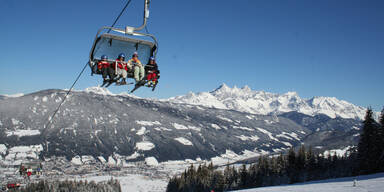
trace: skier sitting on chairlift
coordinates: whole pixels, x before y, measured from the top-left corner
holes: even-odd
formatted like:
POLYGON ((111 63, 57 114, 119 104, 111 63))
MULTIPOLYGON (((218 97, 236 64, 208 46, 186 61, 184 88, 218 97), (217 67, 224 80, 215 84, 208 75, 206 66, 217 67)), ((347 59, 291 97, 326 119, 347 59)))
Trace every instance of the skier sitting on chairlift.
POLYGON ((145 66, 145 70, 147 74, 147 79, 148 83, 147 86, 150 87, 154 86, 157 82, 157 80, 159 76, 160 70, 159 72, 158 67, 154 57, 150 57, 149 63, 145 66))
POLYGON ((141 62, 138 58, 138 53, 136 52, 134 52, 131 59, 128 62, 129 64, 134 67, 134 78, 136 82, 137 83, 143 79, 145 74, 144 68, 141 62))
POLYGON ((101 59, 98 63, 98 69, 101 71, 103 79, 103 84, 106 84, 108 82, 112 83, 112 82, 114 78, 114 74, 115 72, 113 68, 111 67, 109 62, 107 61, 108 57, 106 55, 102 55, 101 58, 101 59), (107 79, 107 76, 109 76, 109 79, 107 79))
POLYGON ((115 79, 122 77, 122 79, 121 83, 117 80, 116 84, 124 85, 126 84, 126 80, 127 76, 128 66, 126 62, 124 62, 125 58, 125 54, 124 53, 120 53, 117 58, 116 61, 115 65, 118 65, 113 67, 117 68, 116 69, 116 72, 119 77, 115 79))

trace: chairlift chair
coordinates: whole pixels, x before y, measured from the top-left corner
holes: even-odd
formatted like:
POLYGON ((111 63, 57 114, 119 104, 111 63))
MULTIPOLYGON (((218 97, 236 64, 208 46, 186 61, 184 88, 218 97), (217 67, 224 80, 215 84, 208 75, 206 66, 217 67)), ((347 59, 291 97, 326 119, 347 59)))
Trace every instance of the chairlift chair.
MULTIPOLYGON (((89 62, 88 62, 93 74, 102 74, 97 69, 97 64, 101 59, 101 55, 106 55, 110 63, 114 62, 117 57, 120 53, 124 53, 128 57, 132 56, 134 52, 138 52, 139 59, 143 65, 149 63, 150 56, 156 58, 158 44, 155 36, 151 34, 138 32, 143 29, 146 25, 149 14, 148 6, 149 4, 149 0, 145 0, 144 15, 143 24, 139 27, 135 28, 135 27, 126 26, 125 29, 110 27, 103 27, 99 29, 94 40, 89 56, 89 62), (109 33, 111 31, 117 34, 109 33)), ((133 74, 128 73, 128 78, 133 78, 133 74)))

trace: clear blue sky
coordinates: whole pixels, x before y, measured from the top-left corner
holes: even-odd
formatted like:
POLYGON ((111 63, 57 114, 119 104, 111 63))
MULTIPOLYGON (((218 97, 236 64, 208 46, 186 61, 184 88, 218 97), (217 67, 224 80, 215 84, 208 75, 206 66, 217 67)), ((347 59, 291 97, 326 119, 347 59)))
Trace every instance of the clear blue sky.
MULTIPOLYGON (((152 0, 148 28, 159 40, 158 62, 161 69, 161 77, 158 89, 154 92, 141 88, 135 94, 141 97, 165 98, 192 92, 210 91, 222 84, 242 86, 249 85, 252 89, 280 93, 295 91, 303 98, 309 98, 313 96, 333 96, 364 107, 371 106, 376 110, 380 110, 384 104, 384 1, 379 0, 213 0, 152 0)), ((111 25, 113 21, 127 1, 123 0, 33 0, 0 0, 0 58, 0 94, 28 93, 43 89, 56 88, 62 89, 70 87, 87 60, 90 49, 98 28, 111 25)), ((132 0, 131 4, 116 25, 121 27, 126 25, 139 26, 142 22, 143 0, 132 0)), ((100 84, 101 76, 91 76, 88 67, 74 89, 80 90, 100 84)), ((125 91, 127 87, 111 87, 110 91, 117 93, 125 91)))

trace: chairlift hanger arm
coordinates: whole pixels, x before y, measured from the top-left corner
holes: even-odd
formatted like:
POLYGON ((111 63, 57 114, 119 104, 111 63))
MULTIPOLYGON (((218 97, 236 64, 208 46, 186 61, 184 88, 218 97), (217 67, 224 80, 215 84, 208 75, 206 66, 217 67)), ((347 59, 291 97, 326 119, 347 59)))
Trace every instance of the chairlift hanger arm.
POLYGON ((149 17, 149 6, 150 0, 145 0, 144 3, 144 10, 143 23, 142 25, 136 28, 134 28, 134 31, 138 31, 143 29, 146 25, 147 24, 147 20, 149 17))
MULTIPOLYGON (((133 31, 137 31, 141 30, 145 27, 147 23, 147 19, 149 18, 149 6, 150 0, 144 0, 144 7, 143 24, 141 26, 134 28, 136 27, 131 27, 133 31)), ((119 19, 121 15, 122 15, 129 4, 130 4, 131 0, 129 0, 125 6, 117 17, 113 24, 112 23, 111 27, 115 27, 114 26, 119 19)), ((110 31, 109 29, 108 34, 110 31)))

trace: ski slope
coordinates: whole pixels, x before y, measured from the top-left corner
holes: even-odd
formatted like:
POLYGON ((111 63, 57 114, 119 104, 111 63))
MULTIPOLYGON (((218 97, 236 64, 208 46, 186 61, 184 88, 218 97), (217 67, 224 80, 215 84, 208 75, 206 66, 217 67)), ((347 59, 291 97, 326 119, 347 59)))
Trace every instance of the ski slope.
POLYGON ((288 192, 382 192, 384 189, 384 173, 380 173, 378 174, 368 175, 364 176, 352 177, 333 179, 326 180, 301 183, 290 185, 267 187, 258 188, 243 190, 238 191, 245 192, 283 192, 281 191, 288 192), (354 187, 354 181, 356 178, 356 184, 354 187))

